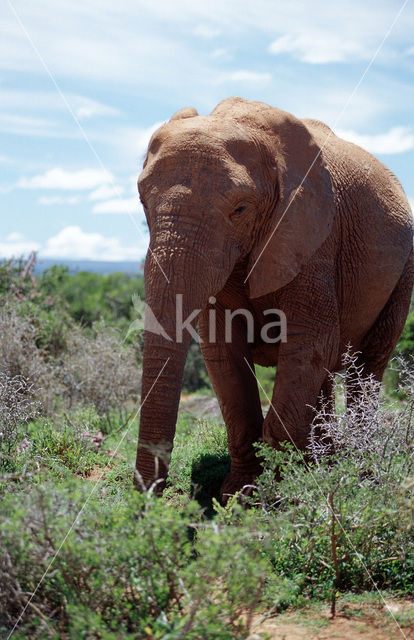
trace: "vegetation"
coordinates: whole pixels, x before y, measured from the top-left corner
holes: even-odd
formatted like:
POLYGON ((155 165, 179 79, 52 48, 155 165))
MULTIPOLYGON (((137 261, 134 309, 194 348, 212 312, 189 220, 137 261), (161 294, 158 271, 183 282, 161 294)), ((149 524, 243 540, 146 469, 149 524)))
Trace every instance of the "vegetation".
MULTIPOLYGON (((131 486, 137 431, 141 352, 139 335, 127 335, 122 326, 135 318, 132 301, 93 317, 79 316, 80 299, 69 295, 71 278, 78 287, 78 277, 56 267, 35 279, 25 266, 8 263, 0 267, 0 504, 0 637, 27 638, 150 638, 164 640, 216 638, 247 638, 253 629, 254 615, 278 612, 326 601, 334 614, 341 593, 350 601, 372 591, 372 598, 411 594, 414 577, 413 512, 414 373, 411 367, 399 364, 398 394, 375 401, 375 382, 362 379, 351 357, 347 363, 359 385, 359 398, 336 416, 323 406, 313 424, 322 438, 311 438, 306 461, 288 442, 281 452, 259 445, 263 468, 253 493, 239 494, 223 505, 218 500, 219 488, 229 466, 225 429, 221 421, 180 413, 168 487, 160 499, 153 489, 140 495, 131 486), (65 294, 57 285, 65 280, 65 294)), ((130 281, 112 289, 112 301, 130 295, 130 281)), ((267 396, 272 389, 267 370, 257 369, 267 396)), ((86 286, 82 306, 91 310, 86 286)), ((343 387, 340 377, 336 381, 338 395, 343 387)), ((88 280, 95 287, 102 276, 88 280)))

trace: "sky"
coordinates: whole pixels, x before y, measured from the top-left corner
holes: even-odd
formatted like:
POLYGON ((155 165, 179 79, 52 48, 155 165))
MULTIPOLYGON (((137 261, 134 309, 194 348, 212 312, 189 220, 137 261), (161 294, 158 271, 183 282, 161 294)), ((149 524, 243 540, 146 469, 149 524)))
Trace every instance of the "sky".
POLYGON ((138 199, 136 184, 150 135, 178 109, 192 105, 202 114, 208 114, 220 100, 233 95, 263 101, 302 117, 313 117, 328 123, 336 133, 368 149, 396 173, 414 209, 414 1, 386 0, 311 0, 133 0, 1 0, 0 17, 0 258, 16 256, 35 250, 41 258, 135 261, 144 258, 148 242, 143 212, 138 199))

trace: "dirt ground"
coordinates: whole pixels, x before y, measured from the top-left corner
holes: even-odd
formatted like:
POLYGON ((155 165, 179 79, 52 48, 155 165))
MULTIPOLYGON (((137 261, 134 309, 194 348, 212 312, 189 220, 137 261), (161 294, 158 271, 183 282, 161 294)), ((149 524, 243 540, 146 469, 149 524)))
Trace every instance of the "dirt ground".
POLYGON ((314 608, 282 614, 263 620, 261 616, 254 615, 249 640, 259 640, 261 634, 267 634, 268 640, 414 640, 414 600, 401 600, 394 599, 383 602, 358 603, 338 602, 337 613, 333 620, 330 614, 329 607, 318 609, 314 608))

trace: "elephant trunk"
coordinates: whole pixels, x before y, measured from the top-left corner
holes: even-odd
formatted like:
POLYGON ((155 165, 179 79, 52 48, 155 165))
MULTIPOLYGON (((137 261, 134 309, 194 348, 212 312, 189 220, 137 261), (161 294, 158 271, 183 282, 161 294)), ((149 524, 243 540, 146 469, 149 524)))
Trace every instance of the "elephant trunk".
POLYGON ((179 319, 187 320, 196 309, 201 309, 206 306, 211 285, 206 264, 200 265, 200 259, 191 255, 180 266, 176 264, 172 270, 162 259, 162 253, 158 251, 159 261, 153 253, 147 258, 145 271, 147 312, 144 342, 143 369, 139 436, 136 466, 135 482, 138 488, 148 487, 157 479, 161 488, 166 477, 175 431, 184 367, 191 337, 189 331, 185 328, 180 332, 179 319), (168 283, 161 270, 160 266, 169 279, 168 283), (182 305, 177 314, 177 306, 182 305), (202 282, 200 276, 196 274, 203 274, 202 282))
POLYGON ((167 343, 163 337, 147 334, 145 338, 144 349, 139 439, 136 464, 137 473, 135 480, 138 485, 143 484, 148 488, 154 480, 166 478, 167 472, 175 431, 183 373, 188 348, 189 338, 185 337, 184 343, 178 344, 167 343))

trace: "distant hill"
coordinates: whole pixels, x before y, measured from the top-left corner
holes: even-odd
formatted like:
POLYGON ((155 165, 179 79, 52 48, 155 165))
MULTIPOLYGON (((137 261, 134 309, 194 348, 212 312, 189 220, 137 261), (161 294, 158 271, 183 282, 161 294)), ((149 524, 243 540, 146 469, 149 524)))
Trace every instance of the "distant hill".
POLYGON ((97 261, 83 260, 71 260, 45 259, 38 257, 35 268, 35 272, 40 273, 54 265, 63 265, 68 267, 70 272, 86 271, 105 275, 116 272, 122 272, 128 275, 133 275, 142 274, 142 261, 133 262, 129 261, 121 262, 97 261))

